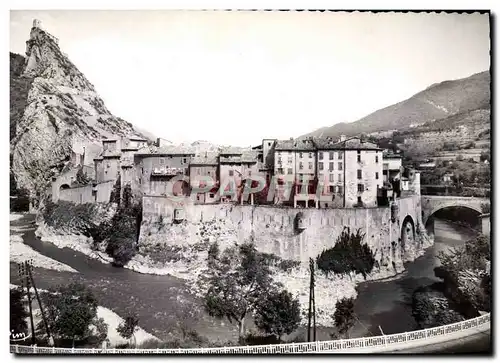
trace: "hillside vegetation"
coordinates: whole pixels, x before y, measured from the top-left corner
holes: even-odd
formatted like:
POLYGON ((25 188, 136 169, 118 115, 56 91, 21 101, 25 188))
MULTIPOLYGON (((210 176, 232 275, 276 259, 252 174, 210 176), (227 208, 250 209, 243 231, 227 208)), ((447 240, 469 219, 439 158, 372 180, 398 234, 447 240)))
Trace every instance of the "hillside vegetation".
POLYGON ((343 134, 348 136, 387 130, 401 130, 414 125, 445 118, 460 113, 466 113, 473 110, 490 108, 490 73, 486 71, 466 78, 438 83, 431 86, 406 100, 379 110, 357 121, 350 123, 341 123, 320 129, 303 136, 328 136, 337 137, 343 134))

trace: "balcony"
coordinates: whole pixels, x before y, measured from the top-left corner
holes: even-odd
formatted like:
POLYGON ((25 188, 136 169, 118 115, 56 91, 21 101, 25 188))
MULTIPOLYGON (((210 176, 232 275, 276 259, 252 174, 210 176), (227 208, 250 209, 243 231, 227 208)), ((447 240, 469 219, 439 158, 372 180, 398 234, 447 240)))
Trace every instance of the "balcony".
POLYGON ((186 175, 186 168, 170 168, 164 167, 162 168, 154 168, 152 171, 152 176, 171 176, 182 175, 186 175))

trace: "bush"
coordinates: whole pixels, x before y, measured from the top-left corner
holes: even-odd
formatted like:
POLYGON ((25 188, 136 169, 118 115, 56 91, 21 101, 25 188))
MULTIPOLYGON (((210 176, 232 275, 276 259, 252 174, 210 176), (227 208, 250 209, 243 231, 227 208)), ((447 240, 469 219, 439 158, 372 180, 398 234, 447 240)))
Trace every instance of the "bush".
POLYGON ((363 275, 365 279, 372 270, 375 263, 374 255, 367 244, 362 244, 365 235, 360 233, 360 229, 357 230, 356 234, 350 233, 350 229, 345 227, 341 234, 338 238, 334 247, 323 251, 316 259, 318 269, 325 273, 326 277, 331 272, 339 274, 348 274, 352 272, 359 273, 363 275))
POLYGON ((113 258, 113 264, 118 267, 122 267, 126 265, 135 255, 137 251, 136 243, 133 239, 126 237, 118 237, 114 236, 109 239, 106 248, 106 252, 109 256, 113 258))
POLYGON ((348 335, 349 330, 354 326, 354 321, 355 317, 354 312, 354 298, 344 298, 341 300, 337 301, 335 313, 332 316, 333 319, 338 332, 341 336, 348 335))
POLYGON ((29 210, 30 203, 29 194, 28 190, 24 189, 19 189, 10 201, 10 211, 15 212, 28 212, 29 210))

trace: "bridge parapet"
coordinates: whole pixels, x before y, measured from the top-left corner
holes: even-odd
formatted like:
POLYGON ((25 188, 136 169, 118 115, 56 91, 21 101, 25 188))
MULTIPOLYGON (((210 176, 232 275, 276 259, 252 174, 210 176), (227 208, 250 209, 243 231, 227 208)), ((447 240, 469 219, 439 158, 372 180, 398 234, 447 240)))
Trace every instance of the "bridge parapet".
POLYGON ((328 341, 320 341, 304 343, 296 343, 269 345, 209 348, 179 349, 114 349, 78 348, 59 348, 11 345, 10 349, 11 353, 26 354, 281 354, 312 353, 361 353, 388 352, 411 348, 420 347, 456 340, 461 338, 490 330, 491 317, 489 313, 472 319, 434 328, 388 335, 340 340, 328 341))

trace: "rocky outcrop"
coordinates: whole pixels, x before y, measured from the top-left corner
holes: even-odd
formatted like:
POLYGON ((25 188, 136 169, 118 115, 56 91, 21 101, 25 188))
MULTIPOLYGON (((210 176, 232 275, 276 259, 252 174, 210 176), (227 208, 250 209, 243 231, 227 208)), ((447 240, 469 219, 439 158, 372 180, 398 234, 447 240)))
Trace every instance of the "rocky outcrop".
MULTIPOLYGON (((85 145, 87 150, 99 150, 101 138, 135 135, 143 136, 129 123, 111 114, 95 90, 93 86, 60 49, 56 38, 40 28, 39 22, 34 22, 26 48, 26 58, 22 73, 18 78, 26 80, 23 85, 28 85, 23 89, 26 94, 19 96, 24 103, 14 107, 14 114, 17 115, 15 131, 11 141, 11 152, 13 156, 12 167, 17 184, 36 193, 43 193, 53 177, 58 175, 70 158, 72 151, 81 154, 85 145)), ((95 155, 86 155, 85 160, 91 163, 95 155)), ((11 92, 19 94, 19 90, 13 90, 11 81, 11 92)), ((13 108, 11 104, 11 118, 13 108)))

